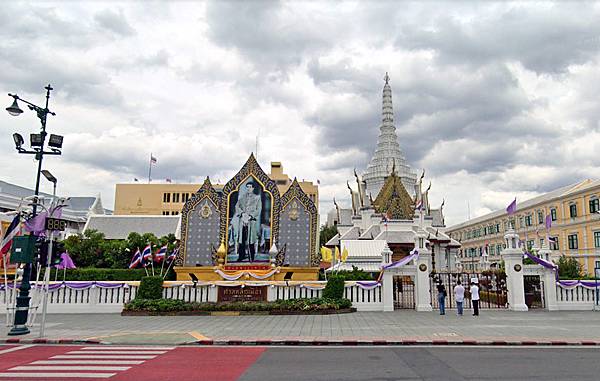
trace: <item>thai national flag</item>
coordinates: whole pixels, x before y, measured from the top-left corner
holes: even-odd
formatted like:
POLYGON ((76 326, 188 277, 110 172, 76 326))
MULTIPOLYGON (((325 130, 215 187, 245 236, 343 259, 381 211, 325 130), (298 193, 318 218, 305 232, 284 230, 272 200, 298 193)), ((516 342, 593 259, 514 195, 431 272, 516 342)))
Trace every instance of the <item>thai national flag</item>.
POLYGON ((134 255, 131 262, 129 266, 129 269, 137 268, 142 261, 142 257, 140 252, 139 249, 138 249, 134 255))
POLYGON ((0 258, 10 251, 13 239, 16 236, 20 233, 20 214, 17 214, 14 218, 11 223, 8 227, 3 237, 2 236, 2 241, 0 245, 0 258))
POLYGON ((167 251, 167 245, 166 245, 162 247, 155 253, 155 261, 159 263, 163 261, 165 258, 167 251))
POLYGON ((169 262, 173 261, 176 258, 179 251, 179 248, 176 248, 175 250, 168 255, 167 260, 169 262))
POLYGON ((152 259, 151 245, 149 244, 143 249, 142 254, 142 263, 143 263, 145 267, 152 259))
POLYGON ((421 198, 417 201, 416 206, 416 210, 421 210, 423 206, 423 199, 421 198))

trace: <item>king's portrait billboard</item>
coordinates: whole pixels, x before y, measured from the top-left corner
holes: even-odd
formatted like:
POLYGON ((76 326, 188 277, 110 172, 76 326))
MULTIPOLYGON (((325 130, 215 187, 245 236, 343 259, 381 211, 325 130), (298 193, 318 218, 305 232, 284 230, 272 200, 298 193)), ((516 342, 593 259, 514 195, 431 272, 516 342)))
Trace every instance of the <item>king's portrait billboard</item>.
POLYGON ((271 220, 272 196, 256 178, 250 176, 241 182, 238 188, 229 195, 228 204, 227 251, 227 263, 251 263, 260 262, 269 263, 269 251, 271 244, 271 220))

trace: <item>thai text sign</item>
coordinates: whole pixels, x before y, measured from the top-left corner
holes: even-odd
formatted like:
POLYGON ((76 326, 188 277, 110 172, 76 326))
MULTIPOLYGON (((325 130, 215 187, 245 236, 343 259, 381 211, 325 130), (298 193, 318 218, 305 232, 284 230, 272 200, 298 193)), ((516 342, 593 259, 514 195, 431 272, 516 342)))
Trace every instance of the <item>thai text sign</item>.
POLYGON ((267 286, 249 287, 242 287, 240 286, 230 287, 218 286, 218 302, 225 302, 248 301, 267 301, 267 286))

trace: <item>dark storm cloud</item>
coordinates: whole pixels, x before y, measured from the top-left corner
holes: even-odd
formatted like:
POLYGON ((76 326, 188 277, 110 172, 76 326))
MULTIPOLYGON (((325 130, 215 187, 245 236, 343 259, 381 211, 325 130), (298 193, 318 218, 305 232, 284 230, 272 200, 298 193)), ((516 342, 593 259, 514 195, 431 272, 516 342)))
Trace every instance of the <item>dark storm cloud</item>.
POLYGON ((95 21, 100 27, 113 33, 121 36, 126 37, 131 36, 135 34, 135 30, 128 22, 122 10, 118 11, 114 11, 110 9, 106 9, 99 12, 94 16, 95 21))
POLYGON ((473 66, 483 65, 500 60, 520 61, 526 68, 541 73, 556 73, 565 71, 569 65, 586 62, 596 54, 600 45, 600 33, 599 12, 593 3, 571 2, 573 3, 547 3, 532 7, 513 4, 506 7, 491 7, 477 16, 467 20, 449 16, 438 16, 424 28, 406 27, 402 29, 396 42, 397 46, 412 49, 432 49, 438 54, 441 62, 473 66))

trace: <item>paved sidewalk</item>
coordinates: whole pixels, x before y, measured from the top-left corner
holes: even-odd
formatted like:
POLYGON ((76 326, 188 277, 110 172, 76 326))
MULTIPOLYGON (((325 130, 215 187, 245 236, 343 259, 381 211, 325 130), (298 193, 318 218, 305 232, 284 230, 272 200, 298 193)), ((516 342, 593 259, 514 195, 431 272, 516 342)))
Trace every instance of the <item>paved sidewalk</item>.
MULTIPOLYGON (((122 317, 117 314, 48 314, 46 333, 48 339, 88 340, 118 344, 179 344, 201 342, 206 344, 259 343, 309 342, 322 343, 396 343, 429 342, 438 344, 479 342, 496 343, 549 343, 600 344, 600 312, 559 312, 533 311, 522 313, 499 310, 483 311, 479 318, 468 315, 458 317, 451 312, 441 317, 437 312, 421 313, 413 311, 377 312, 362 312, 334 315, 256 316, 180 316, 122 317)), ((31 335, 16 337, 20 339, 37 339, 39 327, 33 327, 31 335)), ((6 342, 8 327, 0 329, 0 341, 6 342)))

